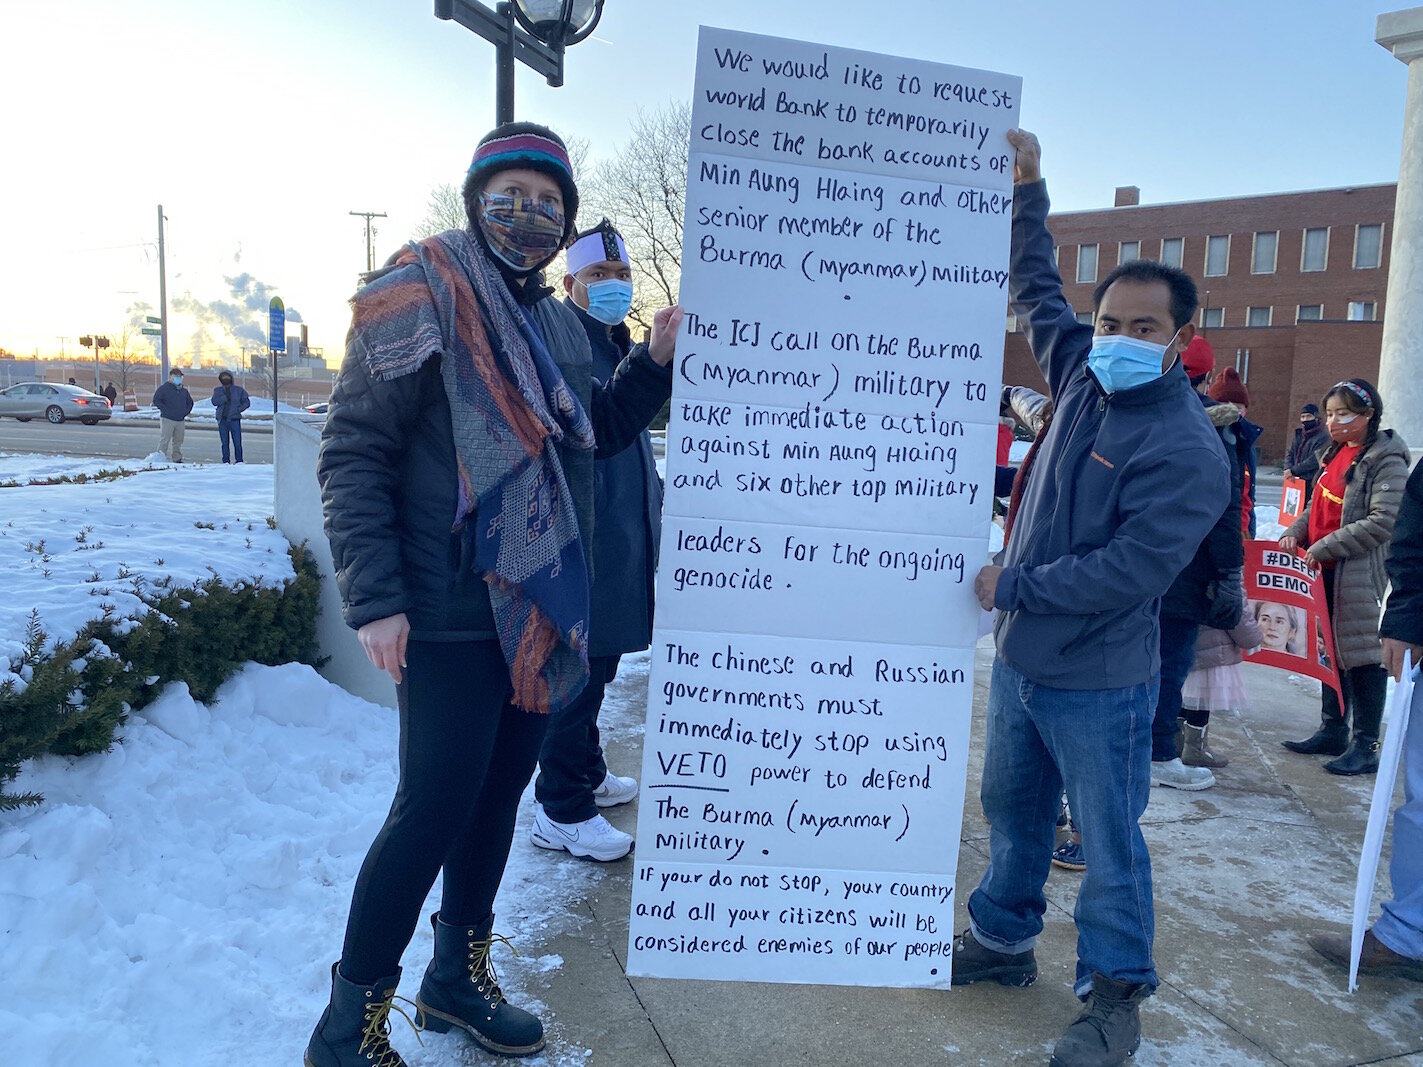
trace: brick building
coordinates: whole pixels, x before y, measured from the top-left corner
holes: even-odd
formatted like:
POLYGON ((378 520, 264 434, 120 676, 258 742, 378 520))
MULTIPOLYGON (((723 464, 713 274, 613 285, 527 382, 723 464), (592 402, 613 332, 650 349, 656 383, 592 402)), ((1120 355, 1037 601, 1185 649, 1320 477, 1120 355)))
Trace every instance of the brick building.
MULTIPOLYGON (((1302 403, 1318 400, 1326 389, 1343 377, 1360 376, 1377 382, 1396 185, 1388 184, 1284 194, 1141 206, 1136 187, 1117 188, 1113 209, 1054 213, 1047 222, 1056 242, 1065 295, 1084 322, 1091 322, 1092 290, 1118 263, 1136 257, 1160 259, 1185 268, 1198 283, 1202 305, 1195 322, 1216 350, 1217 367, 1235 366, 1251 391, 1250 419, 1266 429, 1259 446, 1262 459, 1277 462, 1287 447, 1302 403)), ((1011 321, 1005 352, 1005 382, 1042 387, 1042 379, 1024 338, 1011 321)))

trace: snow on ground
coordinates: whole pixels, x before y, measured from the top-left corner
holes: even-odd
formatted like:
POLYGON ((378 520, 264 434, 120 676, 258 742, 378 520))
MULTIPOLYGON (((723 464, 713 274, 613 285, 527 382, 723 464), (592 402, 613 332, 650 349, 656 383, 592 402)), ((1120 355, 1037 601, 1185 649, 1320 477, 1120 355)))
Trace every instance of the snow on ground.
MULTIPOLYGON (((111 753, 74 759, 46 757, 27 764, 13 788, 45 793, 44 805, 0 816, 0 974, 19 976, 0 1004, 6 1063, 66 1067, 296 1063, 329 993, 329 967, 339 952, 354 876, 385 814, 396 783, 397 722, 393 712, 353 697, 299 663, 272 668, 249 663, 204 707, 177 683, 128 721, 111 753)), ((179 583, 206 578, 209 564, 232 580, 279 581, 291 574, 284 540, 264 522, 271 509, 271 467, 187 466, 149 470, 112 482, 1 490, 0 560, 16 593, 0 606, 0 640, 10 643, 34 604, 57 633, 72 632, 94 613, 90 585, 110 587, 110 600, 124 600, 114 573, 124 563, 149 580, 167 574, 179 583), (44 538, 50 561, 42 563, 22 542, 44 538), (84 579, 90 568, 103 572, 100 584, 84 579)), ((584 898, 607 868, 538 850, 527 841, 532 794, 524 797, 519 829, 498 903, 497 928, 524 950, 578 924, 568 902, 584 898)), ((495 951, 502 979, 514 1000, 542 1013, 550 1032, 549 1048, 530 1065, 580 1067, 592 1053, 567 1040, 538 997, 547 975, 562 965, 556 954, 513 956, 495 951)), ((424 1034, 424 1045, 396 1015, 392 1039, 413 1066, 498 1063, 455 1036, 424 1034)), ((636 695, 647 687, 647 655, 630 657, 610 688, 602 719, 613 730, 640 729, 636 695)), ((401 994, 413 998, 432 947, 428 922, 422 920, 406 958, 401 994)), ((0 472, 67 470, 61 459, 0 457, 0 472)), ((438 884, 425 912, 438 908, 438 884)))
POLYGON ((74 484, 0 487, 0 572, 6 576, 4 597, 0 599, 0 682, 9 676, 10 661, 22 650, 33 609, 52 644, 70 639, 110 605, 120 618, 138 616, 147 610, 136 591, 152 591, 164 582, 188 587, 218 574, 230 584, 280 585, 294 577, 285 537, 266 522, 273 511, 273 468, 269 465, 167 465, 158 454, 144 461, 74 459, 66 457, 0 455, 0 483, 31 479, 119 468, 138 472, 109 481, 74 484))
MULTIPOLYGON (((382 822, 396 783, 397 728, 394 713, 351 696, 299 663, 274 668, 250 664, 203 707, 178 683, 129 721, 112 753, 78 759, 45 758, 30 764, 15 786, 47 795, 43 807, 0 818, 0 973, 22 977, 0 1004, 0 1032, 6 1033, 6 1062, 64 1067, 297 1063, 330 989, 329 968, 339 953, 352 884, 366 850, 382 822)), ((538 994, 545 974, 562 966, 559 956, 528 954, 535 945, 571 922, 568 903, 585 897, 604 869, 534 848, 527 837, 532 797, 527 795, 496 911, 497 925, 525 955, 495 954, 510 999, 539 1012, 550 1029, 550 1047, 530 1064, 580 1066, 590 1053, 565 1040, 538 994)), ((425 1034, 423 1048, 401 1018, 393 1016, 393 1042, 412 1065, 495 1062, 456 1036, 425 1034)), ((428 920, 423 917, 404 962, 401 994, 413 1000, 432 947, 428 920)), ((609 711, 615 721, 634 685, 646 685, 646 666, 611 686, 609 711)), ((424 912, 438 910, 438 884, 424 912)))

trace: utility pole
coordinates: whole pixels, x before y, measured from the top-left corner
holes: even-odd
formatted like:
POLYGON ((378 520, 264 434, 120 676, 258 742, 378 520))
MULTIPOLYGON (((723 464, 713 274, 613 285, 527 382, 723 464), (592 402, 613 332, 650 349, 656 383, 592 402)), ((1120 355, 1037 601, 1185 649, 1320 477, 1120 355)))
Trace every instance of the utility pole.
POLYGON ((169 372, 169 358, 166 290, 166 276, 164 234, 164 216, 161 204, 157 207, 158 219, 158 241, 160 276, 160 314, 161 318, 160 331, 160 352, 161 380, 166 380, 169 372))
POLYGON ((347 214, 364 218, 367 256, 367 272, 373 270, 372 231, 371 222, 372 218, 377 217, 383 218, 387 217, 386 213, 351 211, 347 214))

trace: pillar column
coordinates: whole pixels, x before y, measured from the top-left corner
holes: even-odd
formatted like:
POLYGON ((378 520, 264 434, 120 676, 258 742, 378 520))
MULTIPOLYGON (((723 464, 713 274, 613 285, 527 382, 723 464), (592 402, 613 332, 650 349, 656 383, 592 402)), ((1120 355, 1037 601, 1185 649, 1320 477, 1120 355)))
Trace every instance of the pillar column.
POLYGON ((1397 429, 1416 455, 1423 450, 1423 6, 1379 15, 1376 24, 1376 41, 1408 66, 1404 127, 1387 288, 1378 386, 1385 402, 1384 425, 1397 429))

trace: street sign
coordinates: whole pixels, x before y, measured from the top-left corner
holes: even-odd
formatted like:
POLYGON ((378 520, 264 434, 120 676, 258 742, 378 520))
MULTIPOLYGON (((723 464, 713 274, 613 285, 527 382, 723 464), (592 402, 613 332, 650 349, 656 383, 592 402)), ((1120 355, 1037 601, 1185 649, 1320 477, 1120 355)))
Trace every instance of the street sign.
POLYGON ((285 352, 285 336, 284 332, 285 320, 285 311, 282 299, 274 296, 269 303, 269 350, 275 352, 285 352))
POLYGON ((147 316, 146 321, 150 323, 155 324, 161 325, 162 321, 161 317, 155 316, 147 316))
POLYGON ((160 336, 162 332, 160 328, 151 328, 145 327, 140 330, 142 335, 160 336))

